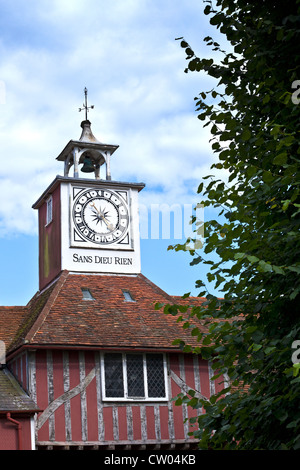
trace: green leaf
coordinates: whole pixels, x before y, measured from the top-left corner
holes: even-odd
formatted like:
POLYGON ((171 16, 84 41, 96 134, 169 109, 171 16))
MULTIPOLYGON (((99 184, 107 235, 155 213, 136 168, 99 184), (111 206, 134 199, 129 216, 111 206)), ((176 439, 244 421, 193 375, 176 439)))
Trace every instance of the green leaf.
POLYGON ((164 304, 162 303, 158 303, 157 301, 154 306, 155 310, 158 310, 162 308, 163 306, 164 308, 164 304))
POLYGON ((291 300, 293 300, 297 297, 300 292, 300 287, 296 288, 295 288, 292 293, 291 293, 289 297, 290 297, 291 300))
POLYGON ((281 165, 285 165, 287 161, 287 152, 282 152, 273 159, 273 164, 283 166, 281 165))
POLYGON ((185 293, 182 297, 183 299, 188 298, 190 297, 191 293, 192 292, 187 292, 189 293, 185 293))
POLYGON ((260 267, 262 272, 272 272, 273 268, 272 270, 272 265, 270 263, 263 261, 265 260, 260 260, 258 264, 259 264, 259 268, 260 267))
POLYGON ((253 166, 249 166, 246 171, 247 172, 247 176, 251 178, 252 177, 257 173, 257 168, 253 166))
POLYGON ((259 260, 260 259, 255 256, 247 255, 247 258, 252 264, 258 262, 259 260))
POLYGON ((204 10, 204 14, 206 15, 210 14, 211 10, 211 6, 210 5, 206 5, 205 9, 204 10))
POLYGON ((178 397, 175 402, 175 406, 181 406, 182 404, 182 397, 178 397))
POLYGON ((298 374, 300 369, 300 363, 296 363, 294 364, 293 365, 293 375, 295 378, 298 374))
POLYGON ((198 327, 196 327, 192 329, 191 334, 193 336, 197 336, 201 333, 198 327))
POLYGON ((198 187, 197 192, 198 194, 202 192, 204 185, 203 181, 198 187))
POLYGON ((283 202, 282 209, 284 211, 286 211, 288 209, 289 205, 291 202, 290 200, 284 200, 286 201, 281 201, 283 202))
POLYGON ((275 349, 276 351, 276 347, 267 347, 264 352, 265 352, 266 355, 268 355, 274 351, 275 349))
POLYGON ((269 171, 264 171, 263 174, 263 180, 265 183, 269 183, 273 182, 274 177, 273 176, 271 172, 269 171))
POLYGON ((244 129, 241 136, 242 138, 242 140, 247 141, 251 138, 251 133, 249 129, 247 128, 245 129, 244 129))
POLYGON ((277 274, 285 275, 286 273, 286 271, 281 267, 274 265, 272 265, 273 271, 277 274))
POLYGON ((192 266, 196 265, 203 261, 203 258, 199 256, 195 257, 190 263, 191 267, 192 266))
POLYGON ((289 270, 297 273, 300 274, 300 265, 294 265, 290 266, 287 266, 287 270, 288 268, 289 270))
POLYGON ((237 259, 241 259, 245 257, 245 253, 237 253, 234 255, 234 259, 239 260, 237 259))

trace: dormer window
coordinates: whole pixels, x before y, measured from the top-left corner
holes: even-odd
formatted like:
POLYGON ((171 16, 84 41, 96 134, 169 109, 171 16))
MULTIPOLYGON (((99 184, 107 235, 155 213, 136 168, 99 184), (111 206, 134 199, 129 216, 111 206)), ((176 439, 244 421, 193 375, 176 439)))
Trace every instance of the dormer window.
POLYGON ((82 296, 83 300, 95 300, 90 291, 88 288, 81 288, 82 293, 83 297, 82 296))
POLYGON ((51 195, 47 200, 46 203, 46 225, 50 224, 52 222, 53 218, 53 200, 51 195))
POLYGON ((135 302, 135 301, 132 296, 130 292, 128 290, 124 290, 122 291, 124 296, 125 301, 130 302, 135 302))

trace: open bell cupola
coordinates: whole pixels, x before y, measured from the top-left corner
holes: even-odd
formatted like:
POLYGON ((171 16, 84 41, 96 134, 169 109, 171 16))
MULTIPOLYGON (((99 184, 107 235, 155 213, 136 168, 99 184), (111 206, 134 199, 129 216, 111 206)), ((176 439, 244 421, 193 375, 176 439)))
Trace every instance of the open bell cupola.
POLYGON ((100 142, 93 134, 91 127, 91 123, 87 117, 88 110, 94 106, 87 106, 87 90, 85 87, 85 103, 83 104, 83 108, 79 108, 79 111, 85 110, 85 120, 81 122, 82 132, 79 140, 70 140, 58 157, 57 160, 64 162, 64 176, 68 177, 72 166, 73 168, 73 177, 77 179, 82 171, 85 175, 94 173, 96 179, 102 179, 111 180, 111 174, 110 163, 111 155, 116 151, 119 146, 117 145, 111 145, 100 142), (100 173, 100 168, 104 165, 106 169, 104 178, 100 173))

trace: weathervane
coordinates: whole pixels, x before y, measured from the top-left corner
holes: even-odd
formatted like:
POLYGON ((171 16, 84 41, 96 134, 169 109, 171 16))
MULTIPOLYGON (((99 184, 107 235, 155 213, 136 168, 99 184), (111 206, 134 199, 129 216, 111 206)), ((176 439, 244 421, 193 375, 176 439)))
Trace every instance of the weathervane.
POLYGON ((87 95, 88 91, 86 87, 84 89, 85 99, 85 103, 84 103, 82 108, 79 108, 79 112, 82 112, 80 111, 85 110, 85 118, 86 122, 88 120, 87 118, 87 114, 89 110, 90 109, 94 109, 94 105, 92 105, 89 107, 88 108, 87 101, 87 95))

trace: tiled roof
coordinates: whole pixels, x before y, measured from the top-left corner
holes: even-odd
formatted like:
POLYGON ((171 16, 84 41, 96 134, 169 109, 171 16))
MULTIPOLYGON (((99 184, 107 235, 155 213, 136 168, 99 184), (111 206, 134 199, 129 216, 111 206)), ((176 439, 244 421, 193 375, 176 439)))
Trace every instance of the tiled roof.
POLYGON ((39 411, 38 407, 36 405, 33 400, 29 397, 21 387, 17 381, 13 376, 8 370, 5 368, 0 370, 0 413, 7 412, 31 412, 31 413, 39 411))
POLYGON ((21 307, 17 306, 9 307, 2 306, 0 309, 0 340, 5 342, 6 348, 7 351, 8 347, 15 338, 16 332, 19 328, 24 319, 28 314, 28 309, 25 307, 21 307))
POLYGON ((6 328, 6 325, 10 323, 11 334, 6 339, 6 351, 14 349, 24 343, 26 335, 30 328, 35 324, 44 308, 48 303, 51 297, 51 294, 55 286, 54 282, 48 289, 41 293, 37 293, 29 302, 26 307, 0 307, 0 336, 6 328), (10 309, 10 317, 7 314, 6 308, 10 309), (22 308, 22 316, 19 311, 19 318, 18 315, 18 311, 22 308), (11 323, 11 317, 16 319, 11 323), (16 320, 18 316, 19 321, 16 320))
MULTIPOLYGON (((155 310, 154 306, 155 302, 166 303, 180 303, 180 297, 171 297, 143 275, 96 275, 74 274, 64 271, 56 282, 44 292, 35 296, 27 307, 27 316, 23 319, 22 324, 10 346, 10 351, 25 343, 32 345, 55 345, 112 348, 174 348, 172 341, 178 338, 191 340, 190 334, 185 332, 173 316, 164 314, 162 310, 155 310), (83 300, 82 287, 90 290, 94 300, 83 300), (126 301, 122 290, 129 291, 135 302, 126 301)), ((193 298, 193 302, 202 303, 203 299, 193 298)))

